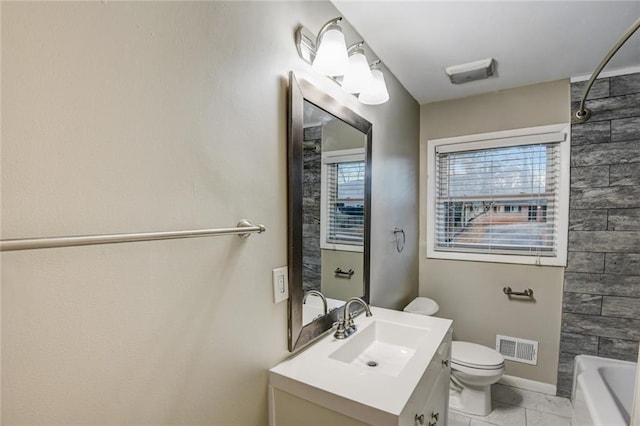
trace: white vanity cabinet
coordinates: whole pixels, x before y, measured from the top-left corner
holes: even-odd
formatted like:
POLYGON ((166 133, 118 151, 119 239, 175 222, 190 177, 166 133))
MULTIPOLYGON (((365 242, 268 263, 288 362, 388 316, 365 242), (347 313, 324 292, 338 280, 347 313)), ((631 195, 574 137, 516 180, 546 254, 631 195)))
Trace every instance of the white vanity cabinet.
POLYGON ((269 375, 269 414, 270 426, 332 425, 351 426, 373 425, 388 426, 446 426, 450 379, 451 321, 377 308, 371 308, 374 314, 372 318, 357 317, 358 331, 347 339, 339 340, 327 335, 309 348, 271 369, 269 375), (381 362, 379 367, 367 366, 372 357, 381 362))
POLYGON ((399 425, 423 426, 443 426, 447 424, 449 393, 451 336, 451 332, 448 332, 446 338, 441 344, 436 354, 433 358, 423 377, 416 387, 411 397, 401 415, 399 425))

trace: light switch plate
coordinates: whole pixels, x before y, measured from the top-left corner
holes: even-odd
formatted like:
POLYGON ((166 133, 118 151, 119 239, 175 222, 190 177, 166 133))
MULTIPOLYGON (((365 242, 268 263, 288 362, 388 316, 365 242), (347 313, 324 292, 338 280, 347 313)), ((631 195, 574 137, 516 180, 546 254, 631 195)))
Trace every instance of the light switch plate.
POLYGON ((279 268, 273 269, 272 273, 273 281, 273 287, 274 303, 278 303, 285 300, 289 297, 288 284, 288 270, 287 265, 279 268))

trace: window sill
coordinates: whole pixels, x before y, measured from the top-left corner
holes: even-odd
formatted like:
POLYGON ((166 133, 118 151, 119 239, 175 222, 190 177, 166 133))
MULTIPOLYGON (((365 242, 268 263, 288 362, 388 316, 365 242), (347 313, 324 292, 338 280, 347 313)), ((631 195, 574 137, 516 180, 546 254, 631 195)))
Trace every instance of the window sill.
POLYGON ((320 246, 321 250, 343 251, 356 252, 364 252, 364 250, 363 246, 357 246, 342 244, 336 244, 326 243, 322 242, 320 246))
POLYGON ((433 249, 428 249, 426 258, 431 259, 452 260, 465 261, 471 261, 491 263, 502 263, 543 266, 566 267, 566 256, 546 257, 542 257, 526 255, 513 255, 493 254, 469 253, 442 251, 438 251, 433 249))

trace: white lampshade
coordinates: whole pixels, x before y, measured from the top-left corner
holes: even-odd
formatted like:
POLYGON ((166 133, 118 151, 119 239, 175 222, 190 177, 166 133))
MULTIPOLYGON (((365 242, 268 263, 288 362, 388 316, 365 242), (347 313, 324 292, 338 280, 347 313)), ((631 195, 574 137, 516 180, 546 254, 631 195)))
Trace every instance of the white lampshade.
POLYGON ((360 93, 373 83, 373 76, 370 68, 369 67, 367 59, 362 50, 359 49, 349 57, 349 66, 341 84, 344 91, 348 93, 360 93))
POLYGON ((332 76, 339 76, 344 75, 349 65, 349 60, 346 47, 345 39, 340 27, 336 25, 331 25, 323 35, 322 35, 312 67, 316 71, 325 75, 332 76))
POLYGON ((389 95, 384 79, 382 71, 378 69, 371 70, 373 77, 373 83, 360 94, 358 99, 361 103, 369 105, 377 105, 382 104, 388 101, 389 95))

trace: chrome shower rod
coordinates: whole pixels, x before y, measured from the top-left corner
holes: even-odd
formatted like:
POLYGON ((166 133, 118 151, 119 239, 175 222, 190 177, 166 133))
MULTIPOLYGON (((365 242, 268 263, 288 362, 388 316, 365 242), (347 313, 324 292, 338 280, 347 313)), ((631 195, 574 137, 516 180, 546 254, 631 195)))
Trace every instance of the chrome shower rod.
POLYGON ((238 235, 242 238, 247 238, 252 233, 261 233, 265 231, 264 225, 255 225, 244 219, 239 222, 235 228, 202 229, 198 230, 171 231, 165 232, 135 233, 55 237, 20 239, 9 239, 0 241, 0 251, 10 251, 53 248, 120 243, 189 238, 228 235, 238 235))
POLYGON ((622 46, 640 27, 640 18, 638 18, 625 32, 603 59, 597 67, 589 80, 585 89, 579 106, 573 115, 573 120, 578 123, 583 123, 589 120, 591 116, 591 110, 585 107, 586 101, 591 88, 602 70, 622 46))

